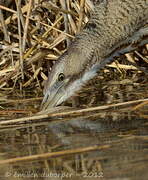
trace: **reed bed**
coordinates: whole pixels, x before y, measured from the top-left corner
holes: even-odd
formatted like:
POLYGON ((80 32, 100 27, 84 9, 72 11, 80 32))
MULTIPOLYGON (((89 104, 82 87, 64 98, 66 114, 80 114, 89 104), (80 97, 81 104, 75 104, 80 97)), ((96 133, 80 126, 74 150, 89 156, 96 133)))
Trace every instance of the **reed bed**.
MULTIPOLYGON (((8 97, 10 94, 14 94, 19 91, 20 92, 30 90, 30 91, 35 90, 41 101, 44 81, 47 80, 48 74, 53 65, 61 54, 66 50, 77 33, 79 33, 88 20, 91 12, 93 10, 95 1, 87 0, 77 0, 73 1, 59 0, 53 0, 49 1, 45 0, 28 0, 26 1, 14 0, 5 1, 1 0, 0 3, 0 90, 1 94, 0 95, 1 107, 4 108, 3 104, 8 103, 11 101, 8 97)), ((132 77, 140 76, 144 75, 146 80, 146 68, 148 61, 148 44, 134 52, 125 55, 116 60, 111 64, 107 65, 106 68, 101 71, 98 77, 99 80, 106 76, 111 80, 112 77, 120 75, 122 78, 121 84, 130 79, 132 73, 132 77)), ((86 106, 82 107, 94 106, 96 101, 91 102, 93 98, 91 97, 86 106)), ((87 86, 79 92, 83 98, 83 90, 89 91, 89 86, 87 86)), ((33 99, 39 98, 35 96, 33 99)), ((17 103, 17 99, 13 102, 17 103)))

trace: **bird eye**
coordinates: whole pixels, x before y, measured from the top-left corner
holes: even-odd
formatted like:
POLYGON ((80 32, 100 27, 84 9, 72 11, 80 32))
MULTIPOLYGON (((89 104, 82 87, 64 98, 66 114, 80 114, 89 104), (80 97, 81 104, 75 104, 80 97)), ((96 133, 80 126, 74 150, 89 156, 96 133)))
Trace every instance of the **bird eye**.
POLYGON ((63 73, 60 73, 58 77, 59 82, 60 81, 63 81, 65 77, 63 73))

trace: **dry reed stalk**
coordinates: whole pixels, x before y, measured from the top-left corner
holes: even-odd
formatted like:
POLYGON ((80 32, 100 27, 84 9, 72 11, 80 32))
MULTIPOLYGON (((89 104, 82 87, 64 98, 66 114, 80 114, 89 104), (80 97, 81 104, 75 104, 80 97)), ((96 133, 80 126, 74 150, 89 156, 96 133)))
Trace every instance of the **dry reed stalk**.
POLYGON ((32 0, 29 0, 28 7, 28 9, 26 19, 24 30, 24 35, 23 36, 22 43, 23 53, 25 50, 26 42, 28 30, 29 23, 29 19, 31 12, 32 4, 32 0))
POLYGON ((24 75, 23 60, 23 50, 22 43, 22 39, 21 30, 22 32, 21 25, 21 15, 22 17, 21 8, 21 2, 22 1, 18 0, 19 1, 15 0, 16 2, 17 9, 17 13, 18 25, 19 41, 19 45, 20 57, 20 67, 22 75, 22 79, 24 79, 24 75))
MULTIPOLYGON (((17 19, 17 11, 12 12, 16 14, 12 14, 14 15, 8 17, 5 21, 6 26, 7 25, 11 23, 11 21, 13 21, 17 19)), ((23 13, 27 12, 28 8, 28 5, 24 5, 26 6, 23 6, 21 10, 22 10, 22 14, 23 13)), ((1 24, 0 26, 1 28, 1 24)))
POLYGON ((138 139, 142 139, 147 140, 147 136, 146 139, 143 135, 142 137, 132 135, 129 136, 123 137, 121 140, 121 138, 118 140, 112 140, 110 143, 102 145, 96 145, 87 147, 83 147, 74 149, 62 150, 63 151, 52 152, 40 154, 28 156, 12 158, 4 160, 0 160, 0 165, 9 164, 18 163, 34 161, 40 160, 38 161, 45 160, 46 160, 50 158, 54 158, 64 156, 78 154, 93 151, 105 150, 110 148, 114 145, 128 140, 132 140, 138 138, 138 139))
MULTIPOLYGON (((39 112, 41 113, 39 115, 35 115, 31 117, 26 117, 15 119, 5 121, 1 121, 0 124, 0 126, 4 125, 20 123, 24 123, 24 122, 26 123, 30 121, 41 120, 41 119, 57 117, 68 117, 79 116, 83 115, 83 116, 88 113, 93 113, 104 110, 108 110, 113 108, 116 109, 114 108, 119 108, 123 106, 135 105, 136 104, 143 102, 147 102, 148 100, 148 99, 138 99, 140 100, 131 101, 120 103, 107 105, 95 107, 88 108, 76 110, 72 110, 67 112, 66 110, 66 112, 52 113, 48 113, 48 111, 39 112), (44 113, 46 112, 46 114, 44 113)), ((132 109, 131 110, 132 112, 132 109)))
POLYGON ((0 9, 2 9, 12 13, 18 13, 16 11, 2 5, 0 5, 0 9))
POLYGON ((79 19, 78 28, 78 32, 80 32, 82 28, 82 23, 84 15, 84 12, 85 0, 81 0, 80 3, 80 8, 79 19))
POLYGON ((35 155, 20 157, 3 160, 0 160, 0 165, 15 163, 35 161, 36 160, 47 160, 45 159, 49 158, 47 159, 52 158, 63 156, 71 155, 81 153, 93 151, 108 149, 111 146, 109 145, 99 145, 101 146, 96 145, 94 146, 86 147, 82 148, 72 149, 55 152, 52 152, 46 153, 35 155))

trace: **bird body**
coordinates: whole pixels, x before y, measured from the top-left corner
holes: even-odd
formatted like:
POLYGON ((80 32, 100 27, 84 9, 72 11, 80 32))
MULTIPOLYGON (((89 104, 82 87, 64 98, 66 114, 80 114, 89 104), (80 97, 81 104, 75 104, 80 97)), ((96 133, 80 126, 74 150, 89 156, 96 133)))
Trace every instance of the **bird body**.
POLYGON ((61 56, 57 62, 53 67, 49 75, 44 91, 44 98, 42 104, 42 108, 45 109, 52 106, 56 106, 60 104, 64 101, 69 97, 74 94, 75 91, 79 90, 84 83, 95 76, 98 71, 108 63, 112 61, 115 57, 119 57, 121 55, 134 50, 138 47, 148 43, 148 0, 101 0, 95 7, 88 22, 80 33, 76 35, 75 39, 74 39, 66 52, 61 56))

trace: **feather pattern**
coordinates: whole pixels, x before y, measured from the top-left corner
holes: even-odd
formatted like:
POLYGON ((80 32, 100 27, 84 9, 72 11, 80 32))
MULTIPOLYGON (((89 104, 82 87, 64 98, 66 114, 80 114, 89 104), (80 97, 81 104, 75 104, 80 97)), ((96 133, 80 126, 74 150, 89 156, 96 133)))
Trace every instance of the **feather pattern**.
POLYGON ((95 76, 97 72, 107 64, 113 61, 115 57, 119 57, 121 55, 134 50, 138 47, 148 43, 148 0, 99 0, 96 4, 89 20, 82 31, 78 34, 72 42, 68 49, 59 59, 55 64, 52 69, 49 75, 48 80, 45 87, 45 96, 42 104, 43 110, 51 106, 55 106, 63 102, 69 97, 74 94, 75 91, 79 90, 84 83, 95 76), (60 73, 64 73, 65 80, 59 84, 58 80, 58 76, 60 73), (58 90, 55 89, 55 93, 52 87, 57 87, 58 90))

